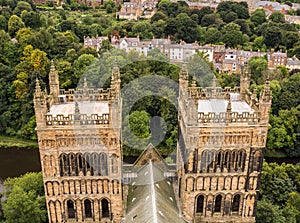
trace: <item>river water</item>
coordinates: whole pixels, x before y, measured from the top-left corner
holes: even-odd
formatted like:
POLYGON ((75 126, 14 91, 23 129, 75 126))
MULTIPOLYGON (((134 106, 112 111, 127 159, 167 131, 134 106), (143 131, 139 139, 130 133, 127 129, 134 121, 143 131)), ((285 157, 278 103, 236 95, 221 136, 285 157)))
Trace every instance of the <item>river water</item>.
POLYGON ((33 149, 25 148, 27 149, 13 148, 0 148, 0 181, 5 179, 8 177, 16 177, 26 173, 27 172, 36 172, 41 171, 41 168, 39 154, 38 149, 33 149))

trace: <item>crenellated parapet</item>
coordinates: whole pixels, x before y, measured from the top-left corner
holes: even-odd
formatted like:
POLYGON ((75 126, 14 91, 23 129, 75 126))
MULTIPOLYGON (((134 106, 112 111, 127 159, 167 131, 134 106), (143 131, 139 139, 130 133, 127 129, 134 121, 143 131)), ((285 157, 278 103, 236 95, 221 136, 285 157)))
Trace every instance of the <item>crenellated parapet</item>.
MULTIPOLYGON (((209 87, 205 88, 199 87, 189 87, 188 90, 188 97, 194 99, 208 99, 212 98, 217 99, 228 99, 230 93, 239 93, 239 87, 233 87, 235 88, 227 87, 223 88, 219 87, 209 87)), ((239 99, 237 94, 237 98, 235 99, 239 99)))
POLYGON ((115 89, 110 88, 106 89, 101 88, 97 89, 82 89, 78 88, 80 89, 71 89, 67 90, 63 89, 60 89, 60 93, 59 98, 60 99, 59 103, 71 102, 78 101, 107 101, 111 100, 116 99, 116 93, 115 89))
POLYGON ((65 116, 63 115, 58 115, 54 116, 50 114, 49 114, 45 116, 46 118, 45 122, 47 126, 63 126, 74 125, 78 124, 81 125, 101 125, 106 126, 110 125, 109 114, 105 114, 99 115, 97 114, 93 114, 89 116, 85 114, 79 114, 79 116, 75 115, 77 114, 65 116))
POLYGON ((246 112, 241 113, 235 112, 229 112, 231 113, 226 112, 214 113, 213 112, 206 114, 203 112, 198 112, 198 123, 206 124, 213 123, 228 123, 253 124, 259 124, 260 120, 260 112, 252 112, 254 113, 246 112))

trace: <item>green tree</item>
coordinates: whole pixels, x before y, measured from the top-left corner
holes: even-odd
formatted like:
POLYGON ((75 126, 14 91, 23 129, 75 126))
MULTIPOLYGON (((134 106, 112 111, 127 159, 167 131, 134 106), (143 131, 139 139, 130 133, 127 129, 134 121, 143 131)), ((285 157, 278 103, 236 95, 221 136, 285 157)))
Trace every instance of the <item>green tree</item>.
POLYGON ((220 31, 218 29, 214 28, 211 27, 210 29, 209 27, 205 33, 205 41, 206 43, 215 44, 221 41, 221 35, 222 35, 220 31))
POLYGON ((16 33, 19 29, 24 27, 25 26, 21 18, 16 15, 12 15, 9 19, 8 24, 8 31, 11 36, 15 36, 16 33))
POLYGON ((264 40, 262 36, 258 36, 260 37, 256 37, 253 42, 253 50, 257 50, 255 51, 259 50, 263 52, 266 51, 267 48, 264 42, 264 40))
POLYGON ((151 25, 149 21, 141 21, 137 22, 134 26, 133 24, 132 30, 135 35, 139 35, 141 39, 150 39, 154 36, 153 35, 150 30, 151 30, 151 25))
POLYGON ((285 222, 285 218, 281 215, 281 212, 278 206, 274 205, 270 202, 266 200, 261 200, 263 201, 258 201, 257 208, 256 222, 259 223, 283 223, 285 222))
POLYGON ((8 22, 6 18, 2 15, 0 15, 0 31, 2 29, 6 31, 8 30, 8 26, 7 28, 8 25, 8 22))
POLYGON ((152 32, 156 38, 160 38, 165 37, 165 34, 164 34, 166 26, 166 22, 163 20, 158 20, 157 22, 153 22, 152 25, 152 29, 151 27, 152 32))
POLYGON ((150 115, 145 111, 134 111, 129 115, 125 117, 123 124, 123 131, 122 135, 123 139, 123 143, 125 147, 124 154, 138 154, 139 150, 143 150, 146 147, 151 136, 150 129, 150 115), (133 135, 134 137, 131 136, 133 135))
POLYGON ((275 23, 283 23, 285 22, 285 18, 283 14, 280 12, 274 12, 269 16, 269 20, 270 20, 275 23))
MULTIPOLYGON (((300 222, 300 196, 299 192, 292 192, 292 194, 291 192, 287 201, 287 208, 288 208, 292 209, 295 214, 296 220, 298 222, 300 222)), ((300 174, 300 173, 298 173, 298 177, 300 174)))
POLYGON ((249 66, 251 74, 251 77, 254 82, 258 84, 262 84, 263 82, 263 75, 262 75, 265 70, 267 70, 268 66, 268 61, 263 57, 252 57, 249 61, 249 66))
POLYGON ((151 18, 151 23, 156 22, 160 20, 166 21, 168 19, 167 15, 160 11, 156 12, 151 18))
POLYGON ((32 12, 23 11, 21 15, 22 20, 23 20, 26 27, 30 27, 34 29, 36 29, 40 27, 41 25, 41 21, 39 13, 30 11, 32 12))
POLYGON ((289 49, 293 48, 294 44, 299 40, 299 36, 298 32, 290 31, 286 31, 288 32, 285 32, 284 36, 284 40, 283 42, 285 45, 287 49, 289 49))
POLYGON ((222 38, 223 42, 229 47, 237 47, 238 45, 242 45, 245 41, 245 40, 241 31, 240 30, 240 26, 234 23, 230 23, 223 27, 222 32, 223 33, 222 38))
POLYGON ((295 73, 290 77, 283 80, 282 85, 282 93, 279 98, 279 105, 281 109, 288 109, 288 110, 299 105, 300 103, 300 91, 299 93, 300 85, 300 73, 295 73))
POLYGON ((42 173, 29 173, 17 178, 10 178, 5 181, 7 191, 6 193, 7 199, 4 204, 4 214, 7 223, 41 223, 46 222, 46 207, 43 186, 42 173))
POLYGON ((257 9, 251 14, 250 19, 256 26, 263 24, 265 21, 266 23, 266 15, 265 10, 261 9, 257 9))
POLYGON ((223 22, 221 18, 220 18, 218 14, 208 14, 204 16, 201 21, 201 26, 209 27, 210 26, 216 26, 216 27, 220 26, 223 22))
POLYGON ((189 17, 186 13, 181 13, 176 16, 177 35, 177 38, 183 40, 188 43, 195 42, 195 41, 199 35, 197 27, 197 22, 189 17))
POLYGON ((262 36, 263 34, 265 44, 269 47, 275 48, 282 42, 283 38, 283 33, 282 31, 279 27, 275 26, 269 26, 263 31, 262 36))
POLYGON ((32 11, 32 7, 31 6, 28 2, 22 1, 18 1, 17 5, 13 12, 15 12, 13 13, 19 16, 21 15, 22 11, 26 11, 28 12, 32 11))

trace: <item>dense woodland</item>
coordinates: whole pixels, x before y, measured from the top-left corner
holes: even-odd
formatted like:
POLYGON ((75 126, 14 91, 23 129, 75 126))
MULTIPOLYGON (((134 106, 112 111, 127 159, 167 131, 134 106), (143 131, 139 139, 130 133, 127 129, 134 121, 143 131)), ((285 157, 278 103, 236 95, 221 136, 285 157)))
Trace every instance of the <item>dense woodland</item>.
MULTIPOLYGON (((300 56, 300 43, 297 25, 284 23, 284 16, 279 13, 274 13, 267 19, 264 10, 257 10, 249 16, 247 3, 222 2, 214 13, 208 6, 200 10, 188 8, 185 2, 172 3, 167 0, 160 1, 158 5, 158 11, 150 20, 128 21, 120 21, 115 18, 115 11, 120 7, 109 1, 98 9, 92 9, 70 1, 60 9, 49 3, 45 5, 36 5, 30 1, 1 0, 0 11, 0 134, 36 140, 35 123, 33 108, 33 95, 36 77, 40 80, 43 88, 47 88, 50 60, 53 59, 60 76, 61 88, 75 88, 84 72, 94 84, 95 77, 85 70, 93 63, 99 61, 107 66, 100 68, 95 68, 92 73, 100 69, 105 70, 106 74, 110 72, 107 67, 111 67, 115 57, 121 69, 123 87, 135 78, 155 74, 162 74, 178 82, 178 67, 168 64, 168 59, 157 50, 153 50, 143 62, 136 62, 139 57, 136 51, 127 53, 112 48, 109 41, 104 41, 102 48, 99 53, 90 48, 83 48, 83 40, 84 36, 106 35, 135 36, 139 35, 142 39, 153 38, 165 38, 169 36, 175 41, 198 42, 202 44, 212 43, 217 44, 224 43, 229 47, 266 51, 271 49, 288 51, 289 56, 300 56), (157 63, 153 59, 163 61, 157 63), (124 66, 131 63, 134 65, 124 66)), ((252 74, 252 90, 256 87, 259 92, 263 87, 266 77, 270 77, 273 94, 272 114, 270 120, 271 126, 268 139, 268 151, 277 151, 290 156, 300 156, 299 144, 300 118, 299 96, 300 74, 295 71, 288 71, 283 66, 271 71, 267 69, 267 58, 253 58, 249 63, 252 74)), ((176 108, 162 98, 149 97, 137 103, 132 111, 140 112, 146 110, 149 121, 153 116, 159 116, 165 118, 165 139, 159 146, 163 154, 169 154, 176 146, 177 124, 176 108)), ((221 86, 232 86, 239 85, 239 74, 228 75, 224 74, 217 74, 218 79, 221 86)), ((133 131, 154 142, 156 136, 151 136, 151 130, 148 125, 145 129, 137 129, 133 131)), ((134 148, 129 148, 124 144, 125 154, 135 154, 134 148)), ((205 55, 198 54, 205 59, 205 55)))

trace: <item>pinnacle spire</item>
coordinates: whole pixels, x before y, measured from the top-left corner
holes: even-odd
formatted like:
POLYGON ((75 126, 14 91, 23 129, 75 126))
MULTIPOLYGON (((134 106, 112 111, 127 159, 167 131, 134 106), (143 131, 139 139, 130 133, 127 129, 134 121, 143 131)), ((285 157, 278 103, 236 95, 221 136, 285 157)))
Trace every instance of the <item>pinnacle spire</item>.
POLYGON ((232 110, 232 105, 230 97, 228 102, 226 111, 230 113, 232 110))
POLYGON ((41 97, 42 93, 41 88, 39 82, 38 78, 37 80, 36 78, 36 83, 34 97, 37 97, 35 98, 40 97, 41 97))
POLYGON ((86 76, 84 76, 84 86, 83 86, 86 91, 88 89, 88 85, 86 76))

